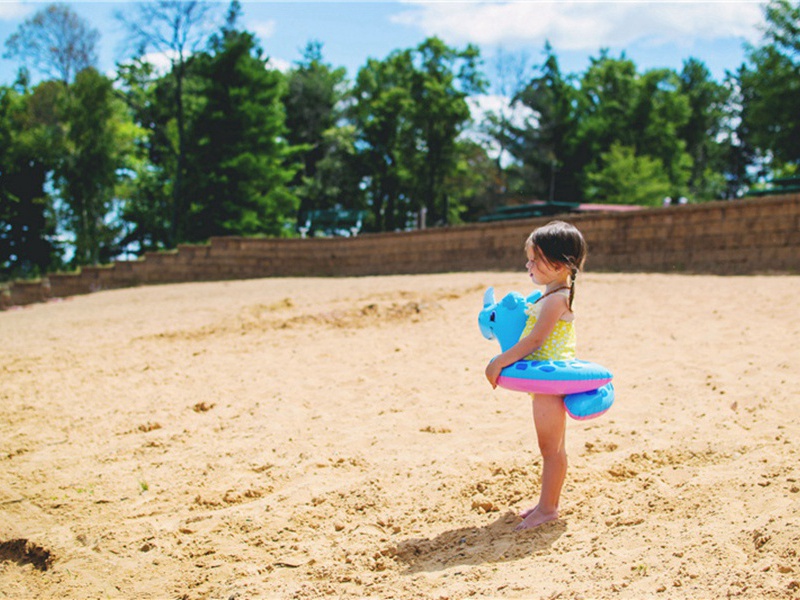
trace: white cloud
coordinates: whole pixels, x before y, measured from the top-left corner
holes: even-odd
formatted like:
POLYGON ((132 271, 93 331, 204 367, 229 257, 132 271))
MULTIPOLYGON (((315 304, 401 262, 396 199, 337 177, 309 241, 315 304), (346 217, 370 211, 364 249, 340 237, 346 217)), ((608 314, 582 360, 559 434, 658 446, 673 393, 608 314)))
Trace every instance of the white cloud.
MULTIPOLYGON (((277 22, 274 20, 261 20, 248 23, 247 28, 254 33, 263 41, 273 37, 277 28, 277 22)), ((290 62, 281 58, 269 56, 268 64, 268 68, 276 69, 284 73, 288 72, 292 66, 290 62)))
POLYGON ((178 56, 177 52, 170 50, 162 52, 154 52, 146 54, 142 57, 144 61, 152 65, 158 75, 163 76, 171 71, 173 59, 177 60, 178 56))
POLYGON ((535 118, 535 113, 529 108, 519 103, 511 106, 509 98, 500 95, 492 94, 483 94, 470 97, 467 100, 473 119, 477 122, 483 122, 488 112, 497 115, 504 114, 505 118, 514 126, 521 127, 531 120, 535 118))
MULTIPOLYGON (((536 114, 529 108, 520 104, 511 106, 509 98, 499 95, 485 94, 469 97, 467 101, 474 124, 484 123, 489 113, 498 116, 502 114, 508 122, 517 127, 521 127, 536 120, 536 114)), ((463 137, 474 141, 482 145, 486 150, 490 158, 495 159, 500 155, 501 149, 496 139, 484 131, 479 125, 476 129, 474 126, 461 133, 463 137)), ((503 154, 500 158, 502 163, 507 166, 512 158, 507 154, 503 154)))
MULTIPOLYGON (((177 54, 173 51, 159 52, 149 53, 143 56, 143 60, 153 65, 157 74, 162 76, 171 71, 173 58, 177 59, 177 54)), ((282 72, 286 72, 290 70, 292 65, 289 61, 274 57, 269 57, 267 64, 268 68, 276 69, 282 72)))
POLYGON ((25 17, 31 12, 31 6, 19 2, 2 0, 0 3, 0 20, 6 20, 11 21, 25 17))
POLYGON ((266 21, 258 21, 249 25, 248 28, 250 29, 262 39, 266 39, 270 38, 274 35, 277 25, 276 20, 268 20, 266 21))
POLYGON ((283 73, 287 72, 292 69, 292 65, 289 61, 279 58, 273 57, 269 57, 267 64, 269 68, 275 69, 283 73))
POLYGON ((634 43, 659 44, 673 43, 688 45, 696 41, 708 41, 721 38, 740 38, 755 42, 761 36, 757 26, 763 21, 762 2, 750 1, 609 1, 535 1, 472 2, 466 1, 446 2, 414 1, 405 2, 407 8, 393 17, 393 22, 418 27, 427 35, 438 35, 449 43, 514 46, 522 43, 540 46, 548 39, 558 50, 595 51, 600 48, 624 49, 634 43))

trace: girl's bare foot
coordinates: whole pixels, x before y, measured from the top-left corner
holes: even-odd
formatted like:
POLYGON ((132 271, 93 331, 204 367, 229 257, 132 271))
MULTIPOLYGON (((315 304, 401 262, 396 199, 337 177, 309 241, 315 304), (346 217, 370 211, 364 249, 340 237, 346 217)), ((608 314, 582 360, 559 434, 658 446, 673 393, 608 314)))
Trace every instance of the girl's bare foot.
POLYGON ((519 517, 522 519, 528 518, 527 517, 538 509, 538 504, 534 506, 523 511, 519 513, 519 517))
POLYGON ((522 522, 514 530, 519 531, 537 527, 547 522, 558 519, 558 511, 548 512, 541 511, 538 506, 537 506, 526 514, 522 522))

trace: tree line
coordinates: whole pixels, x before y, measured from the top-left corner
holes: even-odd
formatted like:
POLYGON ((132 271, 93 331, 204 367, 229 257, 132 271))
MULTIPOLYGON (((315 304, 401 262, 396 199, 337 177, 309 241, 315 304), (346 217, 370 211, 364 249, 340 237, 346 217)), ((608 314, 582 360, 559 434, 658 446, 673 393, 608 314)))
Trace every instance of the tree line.
POLYGON ((800 2, 773 0, 765 7, 766 25, 762 45, 747 50, 747 61, 716 82, 702 61, 689 57, 679 72, 671 69, 639 70, 631 59, 601 50, 582 73, 562 73, 556 53, 546 44, 541 64, 527 65, 523 56, 500 55, 496 65, 504 107, 478 112, 470 105, 489 89, 477 47, 452 48, 434 36, 413 48, 396 50, 383 59, 369 59, 350 80, 345 69, 325 62, 321 43, 310 40, 301 57, 286 73, 274 68, 253 34, 240 26, 242 6, 235 0, 214 26, 213 4, 198 0, 162 0, 137 5, 139 13, 121 17, 137 50, 111 77, 95 69, 98 33, 63 3, 43 7, 5 42, 6 56, 19 59, 22 66, 13 85, 0 85, 0 280, 37 276, 47 271, 108 262, 116 257, 207 241, 212 235, 296 236, 297 226, 312 211, 337 208, 363 212, 366 231, 392 231, 415 227, 422 212, 429 226, 473 221, 497 207, 535 199, 652 205, 671 195, 697 202, 736 197, 765 178, 796 174, 800 156, 800 2), (170 67, 162 71, 146 60, 147 52, 169 55, 170 67), (29 68, 44 76, 34 86, 29 68))

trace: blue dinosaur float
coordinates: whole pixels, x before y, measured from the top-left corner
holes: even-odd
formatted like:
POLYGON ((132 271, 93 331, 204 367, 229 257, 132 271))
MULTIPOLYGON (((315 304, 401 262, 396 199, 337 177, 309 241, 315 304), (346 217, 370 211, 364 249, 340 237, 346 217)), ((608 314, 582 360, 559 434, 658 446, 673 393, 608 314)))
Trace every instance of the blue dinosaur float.
MULTIPOLYGON (((564 395, 565 408, 573 419, 584 420, 600 416, 610 408, 614 401, 613 376, 606 368, 596 363, 576 359, 539 361, 533 360, 522 360, 503 368, 497 382, 500 387, 515 391, 564 395)), ((488 340, 497 339, 503 352, 518 342, 527 320, 524 308, 541 297, 541 292, 535 291, 526 298, 517 292, 510 292, 498 303, 495 298, 494 290, 491 286, 484 294, 483 307, 479 314, 478 321, 481 332, 488 340)))

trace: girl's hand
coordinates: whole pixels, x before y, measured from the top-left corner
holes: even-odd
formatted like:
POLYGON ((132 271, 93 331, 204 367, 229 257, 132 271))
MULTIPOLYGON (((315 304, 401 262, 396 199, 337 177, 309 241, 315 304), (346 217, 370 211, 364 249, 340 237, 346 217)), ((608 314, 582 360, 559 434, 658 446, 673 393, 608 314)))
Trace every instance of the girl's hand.
POLYGON ((500 374, 502 368, 497 361, 493 359, 487 366, 485 370, 485 375, 487 379, 494 389, 497 387, 497 380, 500 374))

